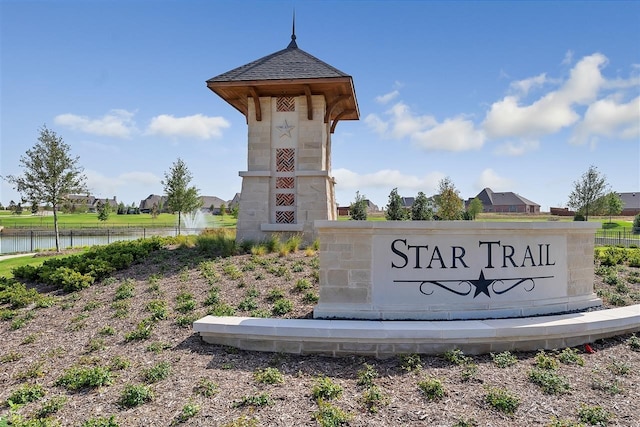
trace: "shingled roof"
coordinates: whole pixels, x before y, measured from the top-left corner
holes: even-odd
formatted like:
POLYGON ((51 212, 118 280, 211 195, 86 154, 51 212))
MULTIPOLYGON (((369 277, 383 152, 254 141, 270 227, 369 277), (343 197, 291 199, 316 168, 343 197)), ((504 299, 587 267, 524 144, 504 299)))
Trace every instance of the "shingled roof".
POLYGON ((515 193, 511 192, 494 192, 489 188, 484 188, 477 196, 484 206, 493 206, 518 205, 539 206, 538 204, 515 193))
MULTIPOLYGON (((272 96, 306 96, 309 101, 311 95, 324 95, 327 103, 327 113, 324 118, 325 123, 331 120, 359 120, 359 112, 352 77, 297 47, 295 30, 289 44, 286 48, 216 76, 206 81, 207 87, 224 99, 247 117, 248 111, 248 98, 272 96)), ((257 121, 262 120, 258 114, 257 121)))

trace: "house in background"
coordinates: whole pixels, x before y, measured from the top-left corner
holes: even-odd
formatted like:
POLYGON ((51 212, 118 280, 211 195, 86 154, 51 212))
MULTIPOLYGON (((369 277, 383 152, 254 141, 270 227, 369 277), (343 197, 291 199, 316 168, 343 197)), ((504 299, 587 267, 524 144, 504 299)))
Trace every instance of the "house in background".
POLYGON ((618 193, 623 203, 623 207, 622 211, 620 215, 625 216, 634 216, 640 213, 640 192, 628 192, 624 193, 618 193))
MULTIPOLYGON (((483 212, 504 213, 540 213, 540 205, 512 192, 494 192, 489 188, 484 188, 476 197, 482 202, 483 208, 483 212)), ((469 198, 465 203, 465 207, 468 207, 473 198, 469 198)))
POLYGON ((159 212, 165 211, 164 210, 167 198, 163 196, 151 194, 145 199, 141 200, 139 207, 140 213, 151 213, 155 204, 156 208, 157 206, 159 212))
POLYGON ((73 212, 77 211, 94 213, 97 212, 98 204, 101 203, 109 203, 112 209, 117 209, 118 203, 115 196, 111 199, 105 198, 101 199, 89 194, 83 195, 75 195, 71 194, 67 196, 67 202, 63 204, 69 211, 73 212))
POLYGON ((220 209, 223 204, 226 211, 229 207, 229 202, 223 200, 215 196, 201 196, 202 205, 201 210, 205 213, 210 213, 216 215, 220 214, 220 209))
MULTIPOLYGON (((369 214, 373 213, 380 212, 380 208, 378 206, 368 199, 365 200, 365 201, 367 208, 367 213, 369 214)), ((337 209, 338 216, 347 216, 349 215, 350 205, 349 206, 345 206, 339 207, 337 209)))

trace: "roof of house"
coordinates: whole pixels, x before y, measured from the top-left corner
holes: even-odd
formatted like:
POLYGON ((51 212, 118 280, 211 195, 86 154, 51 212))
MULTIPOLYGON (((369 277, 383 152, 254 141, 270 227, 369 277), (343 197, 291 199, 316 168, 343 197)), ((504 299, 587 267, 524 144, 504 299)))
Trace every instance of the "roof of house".
POLYGON ((215 196, 201 196, 200 198, 202 202, 202 207, 207 209, 214 205, 215 208, 219 208, 222 204, 227 204, 227 202, 215 196))
POLYGON ((624 193, 618 193, 620 197, 623 202, 623 208, 629 209, 633 209, 637 208, 640 209, 640 192, 628 192, 624 193))
POLYGON ((484 188, 476 197, 482 202, 483 206, 527 205, 540 206, 536 203, 517 194, 512 192, 494 192, 489 188, 484 188))
POLYGON ((248 115, 248 97, 255 98, 267 96, 297 96, 306 95, 309 100, 311 95, 323 94, 332 108, 327 111, 330 120, 359 120, 359 112, 352 77, 297 47, 295 27, 290 42, 286 48, 206 80, 207 87, 224 99, 246 116, 248 115))

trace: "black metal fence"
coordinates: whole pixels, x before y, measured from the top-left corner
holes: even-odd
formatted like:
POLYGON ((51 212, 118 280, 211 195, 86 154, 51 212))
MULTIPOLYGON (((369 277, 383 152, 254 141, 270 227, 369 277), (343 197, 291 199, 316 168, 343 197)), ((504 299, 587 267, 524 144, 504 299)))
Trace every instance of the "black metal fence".
MULTIPOLYGON (((171 228, 143 228, 81 229, 64 229, 59 231, 60 243, 60 248, 74 248, 97 245, 104 245, 118 241, 133 240, 155 236, 174 236, 178 234, 178 230, 175 226, 171 228)), ((10 230, 4 229, 0 234, 0 254, 40 251, 44 250, 55 249, 55 232, 51 230, 10 230)), ((201 231, 181 229, 182 234, 189 234, 201 231)))
POLYGON ((600 246, 611 246, 634 247, 640 247, 640 234, 633 234, 632 229, 614 230, 601 229, 596 231, 595 245, 600 246))

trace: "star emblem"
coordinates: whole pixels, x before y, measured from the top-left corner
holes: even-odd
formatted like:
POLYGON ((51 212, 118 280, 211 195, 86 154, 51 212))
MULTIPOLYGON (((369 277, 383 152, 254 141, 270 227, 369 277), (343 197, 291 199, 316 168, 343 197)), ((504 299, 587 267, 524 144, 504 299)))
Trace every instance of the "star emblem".
POLYGON ((489 286, 495 281, 491 280, 485 279, 483 270, 481 272, 478 280, 471 280, 468 282, 476 288, 473 298, 477 296, 481 293, 485 294, 489 298, 491 297, 489 293, 489 286))
POLYGON ((281 133, 280 137, 287 136, 291 139, 291 131, 296 127, 289 124, 288 123, 286 119, 285 118, 284 124, 276 127, 278 128, 281 133))

